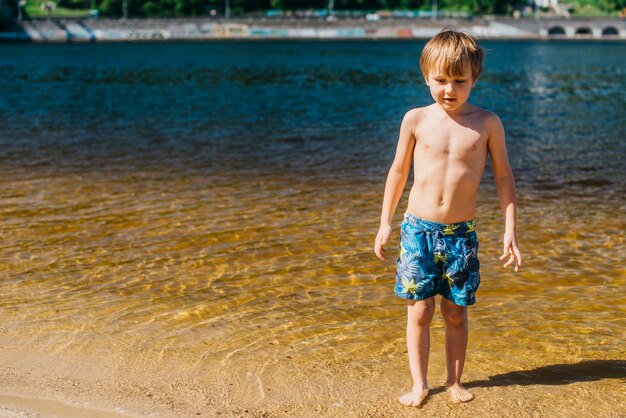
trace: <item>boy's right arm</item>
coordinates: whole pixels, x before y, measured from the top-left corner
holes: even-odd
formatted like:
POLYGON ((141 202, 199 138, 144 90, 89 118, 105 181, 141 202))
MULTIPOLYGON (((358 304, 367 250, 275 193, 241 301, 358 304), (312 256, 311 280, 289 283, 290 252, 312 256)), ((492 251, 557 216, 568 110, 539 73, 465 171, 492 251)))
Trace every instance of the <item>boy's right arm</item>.
POLYGON ((375 242, 375 254, 382 260, 384 260, 384 246, 388 241, 391 231, 391 222, 396 209, 407 181, 411 166, 416 140, 414 134, 414 130, 416 123, 417 110, 414 109, 406 113, 401 124, 399 137, 395 157, 387 177, 380 221, 380 227, 375 242))

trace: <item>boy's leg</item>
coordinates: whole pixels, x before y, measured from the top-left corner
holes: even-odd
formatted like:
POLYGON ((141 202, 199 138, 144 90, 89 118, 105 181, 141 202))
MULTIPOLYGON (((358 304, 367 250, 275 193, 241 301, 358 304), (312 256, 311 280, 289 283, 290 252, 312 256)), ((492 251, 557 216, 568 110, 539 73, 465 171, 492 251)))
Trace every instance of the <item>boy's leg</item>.
POLYGON ((400 402, 408 406, 419 406, 428 394, 427 371, 428 364, 430 337, 430 324, 434 313, 435 307, 434 296, 424 300, 409 300, 407 306, 407 350, 409 359, 410 369, 413 381, 412 391, 407 393, 399 398, 400 402))
POLYGON ((446 351, 447 375, 446 387, 451 397, 454 402, 466 402, 474 398, 471 393, 461 386, 461 377, 463 370, 465 359, 468 337, 468 308, 465 306, 460 306, 442 296, 440 308, 445 322, 445 343, 446 351))

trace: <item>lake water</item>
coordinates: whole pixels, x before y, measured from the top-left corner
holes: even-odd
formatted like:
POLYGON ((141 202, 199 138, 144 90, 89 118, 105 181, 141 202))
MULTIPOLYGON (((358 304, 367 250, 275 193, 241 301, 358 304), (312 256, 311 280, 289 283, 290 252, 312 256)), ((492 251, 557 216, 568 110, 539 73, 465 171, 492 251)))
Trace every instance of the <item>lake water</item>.
MULTIPOLYGON (((0 351, 0 390, 120 408, 137 416, 414 416, 395 399, 411 386, 404 339, 405 303, 393 295, 396 249, 411 178, 396 213, 389 257, 382 263, 373 253, 386 175, 394 155, 400 121, 406 110, 432 102, 417 65, 423 42, 246 42, 61 45, 0 44, 0 351)), ((625 302, 626 123, 626 48, 619 42, 486 42, 486 68, 471 96, 473 103, 497 112, 505 124, 510 160, 517 180, 519 207, 518 236, 525 258, 522 272, 503 271, 500 263, 502 216, 489 169, 479 192, 478 225, 482 279, 477 304, 470 309, 470 338, 464 380, 477 397, 468 405, 450 405, 440 387, 444 381, 443 324, 438 313, 433 321, 429 382, 437 389, 421 411, 428 416, 624 416, 623 387, 626 376, 624 341, 625 302)))

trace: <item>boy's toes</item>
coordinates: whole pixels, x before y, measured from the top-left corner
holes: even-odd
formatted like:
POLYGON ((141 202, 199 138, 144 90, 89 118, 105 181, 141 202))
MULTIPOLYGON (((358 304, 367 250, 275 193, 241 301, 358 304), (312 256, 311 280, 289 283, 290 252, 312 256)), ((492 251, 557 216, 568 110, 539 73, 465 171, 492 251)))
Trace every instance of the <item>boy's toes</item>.
POLYGON ((400 403, 401 403, 406 406, 413 406, 414 396, 413 392, 408 392, 399 398, 400 403))
POLYGON ((412 391, 405 394, 398 399, 403 405, 407 406, 411 406, 418 407, 422 404, 426 397, 428 393, 429 389, 423 389, 419 391, 412 391))
POLYGON ((447 391, 449 392, 452 402, 459 403, 467 402, 471 401, 474 397, 471 393, 459 384, 456 384, 451 386, 447 387, 447 391))
POLYGON ((463 392, 459 392, 456 396, 456 401, 459 402, 467 402, 473 399, 473 395, 470 392, 466 391, 461 391, 463 392))

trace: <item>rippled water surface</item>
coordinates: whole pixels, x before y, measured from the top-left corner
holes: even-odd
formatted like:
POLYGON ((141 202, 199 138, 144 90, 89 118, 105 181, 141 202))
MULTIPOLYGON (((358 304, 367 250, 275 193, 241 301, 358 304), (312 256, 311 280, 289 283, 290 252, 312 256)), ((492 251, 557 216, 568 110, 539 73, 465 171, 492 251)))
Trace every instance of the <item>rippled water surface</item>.
MULTIPOLYGON (((0 293, 0 354, 5 389, 27 384, 26 374, 41 369, 40 389, 49 396, 72 392, 59 381, 57 393, 50 390, 44 376, 78 380, 102 391, 117 388, 145 407, 136 414, 165 409, 178 416, 227 414, 239 416, 409 416, 393 399, 410 385, 404 342, 405 304, 393 295, 395 258, 380 262, 373 253, 386 174, 393 158, 400 120, 407 109, 431 103, 417 65, 422 42, 238 43, 47 45, 0 45, 0 293)), ((626 370, 624 344, 625 225, 626 55, 623 43, 486 42, 486 70, 472 93, 473 103, 497 112, 505 123, 510 158, 518 183, 520 245, 525 255, 522 273, 503 272, 498 261, 503 222, 489 169, 480 190, 478 229, 481 245, 482 284, 470 313, 470 341, 464 379, 478 397, 469 405, 450 406, 437 391, 423 409, 428 416, 509 416, 507 411, 520 416, 622 416, 626 370)), ((437 316, 433 323, 430 380, 435 388, 445 380, 442 320, 437 316)), ((409 186, 396 213, 390 252, 395 253, 409 186)))

